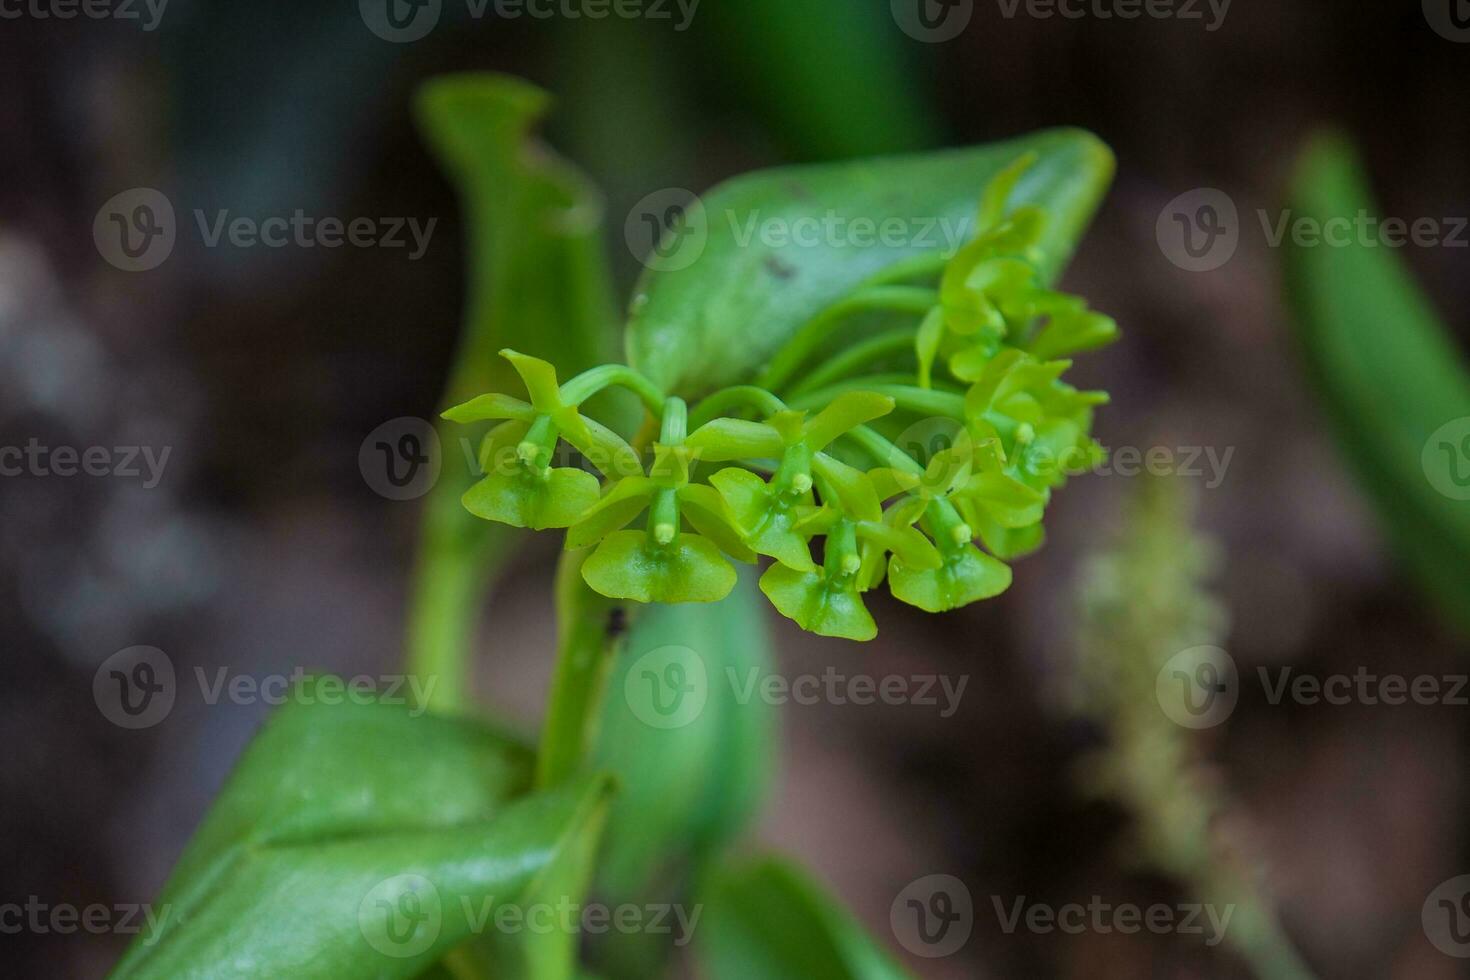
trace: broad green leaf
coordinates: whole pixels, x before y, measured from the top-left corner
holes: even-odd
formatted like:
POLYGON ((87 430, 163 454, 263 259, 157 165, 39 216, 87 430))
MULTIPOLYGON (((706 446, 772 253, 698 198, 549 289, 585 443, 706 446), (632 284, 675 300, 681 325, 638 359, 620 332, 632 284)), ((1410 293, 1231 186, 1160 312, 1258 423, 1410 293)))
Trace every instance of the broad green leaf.
MULTIPOLYGON (((590 766, 615 776, 620 790, 611 807, 598 876, 598 890, 613 902, 685 900, 687 884, 706 860, 717 854, 745 829, 768 794, 773 776, 776 711, 752 688, 775 669, 765 603, 748 569, 730 595, 716 604, 656 606, 639 611, 613 670, 590 766), (665 669, 678 658, 691 673, 703 672, 703 688, 686 694, 703 700, 670 716, 659 715, 654 705, 669 706, 665 669), (682 649, 669 658, 668 648, 682 649)), ((612 952, 614 958, 630 959, 642 944, 618 940, 631 948, 612 952)), ((634 970, 624 975, 655 975, 652 970, 634 970)))
POLYGON ((629 362, 668 390, 688 397, 749 378, 807 321, 895 263, 926 255, 945 256, 975 232, 976 201, 991 178, 1026 153, 1037 153, 1037 162, 1020 178, 1012 204, 1043 206, 1050 215, 1039 247, 1042 280, 1054 279, 1069 257, 1113 174, 1113 155, 1095 136, 1079 130, 1051 130, 999 144, 919 155, 776 169, 741 176, 703 195, 704 235, 692 224, 657 271, 646 272, 635 290, 626 342, 629 362), (783 242, 761 231, 822 223, 830 214, 847 228, 828 243, 824 229, 814 247, 808 238, 783 242), (908 232, 898 236, 852 234, 852 221, 873 222, 881 227, 884 221, 897 222, 908 232))
MULTIPOLYGON (((485 73, 448 76, 429 83, 420 91, 416 114, 426 139, 457 188, 465 214, 467 299, 459 345, 441 405, 448 408, 486 393, 519 391, 519 380, 498 351, 507 347, 552 361, 565 376, 606 359, 617 315, 600 242, 601 213, 598 198, 582 176, 532 139, 532 130, 547 111, 548 96, 530 84, 505 76, 485 73)), ((455 425, 439 427, 447 464, 426 501, 422 543, 412 586, 408 646, 411 668, 422 673, 461 674, 483 593, 517 534, 509 528, 475 518, 459 504, 476 475, 456 448, 461 438, 478 438, 455 425)), ((446 679, 435 704, 452 710, 466 699, 458 684, 446 679)))
POLYGON ((170 911, 158 935, 140 937, 116 968, 115 978, 415 976, 474 932, 493 927, 476 914, 492 895, 496 903, 524 901, 567 847, 581 846, 582 834, 595 831, 609 788, 601 778, 586 778, 555 792, 525 797, 533 762, 525 748, 480 725, 425 714, 403 705, 342 700, 340 680, 323 676, 306 681, 252 742, 180 860, 156 905, 170 911))
MULTIPOLYGON (((1352 242, 1340 247, 1287 245, 1286 276, 1302 352, 1343 451, 1372 500, 1400 556, 1425 586, 1463 626, 1470 627, 1470 501, 1470 458, 1470 428, 1470 381, 1462 356, 1393 249, 1352 242)), ((1360 213, 1377 214, 1361 165, 1344 139, 1327 135, 1311 142, 1298 165, 1291 192, 1293 213, 1299 219, 1355 221, 1360 213)))
POLYGON ((909 976, 865 931, 857 921, 808 876, 786 860, 767 858, 712 876, 702 897, 706 906, 699 944, 699 958, 709 980, 901 980, 909 976))

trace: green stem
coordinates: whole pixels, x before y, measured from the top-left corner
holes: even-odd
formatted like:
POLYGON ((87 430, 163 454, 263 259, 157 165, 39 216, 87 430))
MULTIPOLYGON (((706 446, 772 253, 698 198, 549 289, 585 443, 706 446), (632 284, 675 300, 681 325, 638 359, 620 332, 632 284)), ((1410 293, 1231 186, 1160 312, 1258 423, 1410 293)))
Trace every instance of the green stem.
POLYGON ((670 396, 663 405, 660 438, 660 443, 667 446, 677 446, 682 445, 687 435, 688 427, 688 416, 687 405, 682 398, 670 396))
POLYGON ((643 403, 650 413, 658 417, 663 411, 666 397, 653 383, 633 368, 619 364, 608 364, 592 368, 569 380, 560 390, 564 403, 578 405, 609 386, 620 386, 633 392, 643 403))
POLYGON ((938 292, 932 289, 912 286, 883 285, 862 289, 836 302, 819 313, 796 332, 775 355, 757 380, 758 386, 777 391, 793 376, 809 356, 843 325, 845 318, 856 313, 882 311, 923 315, 939 301, 938 292))
POLYGON ((862 390, 892 397, 899 409, 928 415, 948 417, 963 421, 966 417, 964 396, 957 393, 921 388, 909 385, 878 382, 874 379, 860 378, 842 382, 805 394, 791 401, 792 408, 815 410, 824 407, 845 391, 862 390))
POLYGON ((861 368, 890 355, 906 350, 914 350, 915 332, 912 328, 897 328, 869 338, 853 346, 810 373, 801 381, 791 387, 789 394, 793 397, 839 381, 861 368))
POLYGON ((696 428, 737 408, 753 408, 769 416, 786 409, 786 405, 780 398, 763 388, 752 385, 741 385, 720 390, 706 397, 699 402, 689 416, 689 427, 696 428))
POLYGON ((892 466, 910 473, 922 475, 925 471, 924 467, 889 440, 868 426, 859 426, 845 434, 858 444, 880 466, 892 466))
POLYGON ((536 779, 537 787, 545 788, 558 784, 581 769, 593 743, 607 681, 621 641, 621 631, 612 628, 620 603, 594 592, 582 579, 580 568, 593 549, 563 553, 557 569, 556 592, 558 631, 558 651, 538 757, 536 779))

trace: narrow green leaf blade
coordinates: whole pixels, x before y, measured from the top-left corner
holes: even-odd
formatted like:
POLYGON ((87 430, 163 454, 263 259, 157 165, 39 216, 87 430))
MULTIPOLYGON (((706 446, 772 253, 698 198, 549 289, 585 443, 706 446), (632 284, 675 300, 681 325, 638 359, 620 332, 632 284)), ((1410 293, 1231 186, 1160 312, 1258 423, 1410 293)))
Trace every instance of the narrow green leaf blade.
MULTIPOLYGON (((1305 247, 1289 240, 1285 258, 1287 285, 1303 355, 1345 454, 1372 501, 1401 558, 1448 611, 1470 629, 1470 521, 1470 493, 1456 497, 1456 475, 1470 486, 1470 451, 1457 439, 1442 436, 1446 427, 1462 419, 1463 434, 1470 437, 1470 381, 1462 357, 1398 255, 1385 246, 1369 247, 1355 240, 1339 247, 1305 247)), ((1309 145, 1298 166, 1291 191, 1293 214, 1323 223, 1339 218, 1353 223, 1360 213, 1377 214, 1363 170, 1350 146, 1341 138, 1325 135, 1309 145)))

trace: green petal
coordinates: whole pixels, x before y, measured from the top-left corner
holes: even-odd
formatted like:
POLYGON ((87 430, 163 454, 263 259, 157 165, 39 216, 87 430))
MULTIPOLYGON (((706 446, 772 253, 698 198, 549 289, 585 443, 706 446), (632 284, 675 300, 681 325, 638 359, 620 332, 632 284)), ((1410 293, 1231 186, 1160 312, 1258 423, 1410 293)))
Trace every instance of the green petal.
POLYGON ((809 570, 815 567, 811 559, 806 536, 797 530, 801 501, 810 501, 810 495, 805 495, 788 507, 777 506, 771 488, 755 474, 735 468, 728 468, 711 475, 710 481, 727 505, 732 517, 741 530, 745 543, 757 553, 767 555, 793 568, 809 570))
POLYGON ((1040 492, 1001 472, 993 471, 974 475, 956 496, 956 502, 967 501, 983 511, 1004 528, 1021 528, 1038 523, 1044 516, 1046 497, 1040 492))
POLYGON ((569 529, 565 547, 569 550, 587 547, 625 526, 647 507, 657 485, 648 477, 630 477, 613 484, 579 516, 578 520, 569 529))
POLYGON ((1045 537, 1044 526, 1039 522, 1024 528, 1006 528, 982 512, 968 514, 966 518, 988 551, 1003 560, 1014 560, 1035 552, 1043 545, 1045 537))
POLYGON ((1120 333, 1117 323, 1113 318, 1089 310, 1068 314, 1055 314, 1029 345, 1031 355, 1042 360, 1098 349, 1115 341, 1120 333))
POLYGON ((941 567, 927 570, 912 568, 896 555, 890 563, 889 575, 890 590, 896 598, 930 612, 942 612, 997 595, 1006 590, 1012 582, 1012 570, 1002 562, 971 545, 946 553, 941 567))
POLYGON ((582 570, 583 578, 591 588, 605 596, 642 602, 682 603, 719 601, 733 589, 737 579, 736 571, 713 543, 696 535, 681 532, 669 546, 656 546, 643 531, 620 531, 607 536, 584 564, 582 570))
POLYGON ((878 493, 865 473, 833 458, 824 453, 817 453, 813 458, 813 470, 832 484, 840 500, 826 503, 838 503, 846 513, 860 520, 881 521, 882 508, 878 493))
POLYGON ((933 364, 938 354, 945 332, 945 320, 942 308, 936 308, 928 314, 921 323, 915 338, 915 347, 918 365, 917 376, 919 387, 928 389, 931 385, 933 364))
POLYGON ((741 530, 736 525, 723 498, 711 487, 698 484, 689 484, 677 490, 682 515, 698 533, 712 541, 724 552, 738 561, 753 564, 756 560, 756 553, 745 543, 741 530))
POLYGON ((501 356, 509 361, 526 386, 532 404, 539 413, 550 414, 563 407, 558 386, 555 368, 550 362, 523 354, 507 348, 500 351, 501 356))
POLYGON ((860 538, 900 557, 910 566, 922 569, 937 569, 942 563, 940 553, 923 534, 911 526, 893 526, 885 523, 859 522, 856 527, 856 533, 860 538))
POLYGON ((720 418, 703 425, 688 436, 684 444, 696 450, 698 460, 710 462, 725 462, 734 460, 775 458, 783 455, 784 443, 780 432, 768 424, 730 418, 720 418))
POLYGON ((595 420, 588 418, 583 420, 589 440, 585 445, 578 442, 575 433, 563 432, 563 437, 578 449, 587 461, 606 476, 615 479, 644 475, 642 464, 636 451, 618 434, 595 420))
POLYGON ((819 452, 843 434, 858 426, 888 414, 893 410, 895 403, 890 397, 869 392, 853 391, 839 396, 805 425, 802 438, 813 452, 819 452))
POLYGON ((1008 202, 1020 178, 1039 160, 1039 155, 1033 151, 1022 155, 995 175, 986 185, 982 194, 978 215, 978 233, 983 234, 999 224, 1005 215, 1008 202))
POLYGON ((808 631, 827 636, 863 641, 872 639, 877 633, 876 624, 857 593, 852 579, 845 583, 829 584, 822 569, 809 572, 798 571, 779 564, 770 567, 760 578, 760 587, 778 611, 808 631))
POLYGON ((482 441, 477 459, 482 476, 497 472, 509 473, 522 467, 517 448, 530 427, 530 423, 521 421, 508 421, 494 427, 482 441))
POLYGON ((492 472, 469 489, 462 497, 463 504, 471 513, 488 520, 538 530, 567 527, 576 522, 587 509, 597 503, 601 485, 595 477, 581 470, 570 468, 553 469, 543 478, 521 468, 511 473, 492 472))
POLYGON ((494 419, 511 419, 529 422, 535 417, 536 412, 532 406, 523 401, 504 394, 492 393, 479 396, 469 401, 448 409, 441 413, 443 418, 459 423, 469 423, 494 419))

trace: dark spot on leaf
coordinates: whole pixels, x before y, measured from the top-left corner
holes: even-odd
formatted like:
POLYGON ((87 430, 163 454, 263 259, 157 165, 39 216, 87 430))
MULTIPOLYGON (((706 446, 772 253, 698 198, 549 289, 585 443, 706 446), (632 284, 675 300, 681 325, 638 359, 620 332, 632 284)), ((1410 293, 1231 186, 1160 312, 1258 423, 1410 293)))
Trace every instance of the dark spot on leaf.
POLYGON ((796 268, 788 264, 782 262, 777 256, 772 255, 766 257, 764 264, 769 272, 778 279, 786 280, 792 278, 796 273, 796 268))

